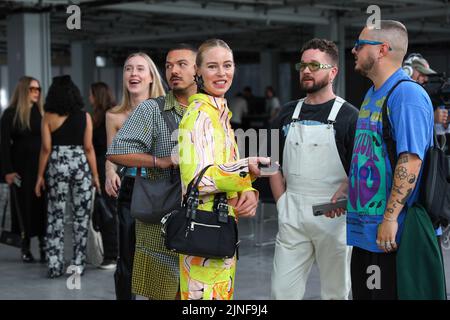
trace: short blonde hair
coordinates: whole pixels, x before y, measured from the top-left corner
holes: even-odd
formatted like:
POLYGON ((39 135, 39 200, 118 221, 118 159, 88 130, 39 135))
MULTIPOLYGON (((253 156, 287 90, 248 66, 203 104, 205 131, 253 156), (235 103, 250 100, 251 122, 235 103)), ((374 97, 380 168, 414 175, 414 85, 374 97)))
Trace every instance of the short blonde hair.
POLYGON ((408 33, 406 28, 401 22, 393 20, 380 20, 380 29, 376 29, 376 28, 372 26, 368 26, 367 28, 374 40, 383 41, 388 42, 392 49, 394 54, 396 54, 399 59, 403 60, 403 59, 407 52, 408 46, 408 33))

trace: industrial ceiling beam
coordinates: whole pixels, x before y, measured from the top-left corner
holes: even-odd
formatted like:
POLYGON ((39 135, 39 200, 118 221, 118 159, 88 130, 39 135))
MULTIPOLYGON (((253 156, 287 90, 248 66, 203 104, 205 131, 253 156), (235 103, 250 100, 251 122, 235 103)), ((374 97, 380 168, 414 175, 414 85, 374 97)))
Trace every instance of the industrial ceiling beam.
MULTIPOLYGON (((392 12, 391 10, 385 10, 381 9, 381 19, 386 20, 390 19, 403 21, 406 20, 427 18, 436 17, 445 17, 450 15, 450 6, 448 5, 441 8, 435 8, 431 9, 428 7, 417 7, 413 9, 403 10, 396 10, 396 12, 392 12)), ((365 23, 369 15, 365 14, 352 17, 344 18, 343 17, 342 22, 346 24, 361 23, 365 23)))
POLYGON ((128 11, 149 12, 163 14, 185 16, 190 16, 214 18, 224 18, 234 20, 250 20, 264 22, 268 24, 273 23, 298 24, 318 24, 325 25, 329 24, 328 18, 323 15, 324 10, 315 10, 312 8, 303 8, 297 9, 293 8, 272 10, 256 10, 250 6, 241 6, 235 10, 233 5, 217 5, 212 2, 204 7, 201 3, 189 1, 179 1, 175 3, 160 4, 144 3, 127 3, 103 6, 102 8, 111 10, 128 11))
MULTIPOLYGON (((201 30, 197 29, 187 31, 175 32, 172 31, 168 32, 160 32, 152 34, 132 35, 117 36, 107 37, 103 37, 95 41, 96 44, 105 44, 126 43, 133 42, 137 45, 137 42, 147 42, 161 40, 184 39, 200 39, 206 36, 214 36, 231 34, 244 33, 250 33, 263 30, 267 28, 250 28, 238 28, 216 29, 206 28, 201 30)), ((275 30, 278 28, 271 28, 271 30, 275 30)))

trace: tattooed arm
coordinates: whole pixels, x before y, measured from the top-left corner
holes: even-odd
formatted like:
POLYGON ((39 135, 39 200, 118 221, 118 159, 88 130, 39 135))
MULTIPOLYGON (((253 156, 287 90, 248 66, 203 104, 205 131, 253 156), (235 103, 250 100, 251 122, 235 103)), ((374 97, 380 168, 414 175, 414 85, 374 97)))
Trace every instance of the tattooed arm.
POLYGON ((387 242, 392 244, 393 251, 396 249, 395 239, 398 227, 397 220, 400 213, 414 189, 416 185, 422 162, 422 161, 417 155, 408 153, 402 153, 397 162, 393 178, 393 184, 384 215, 383 221, 380 225, 378 230, 377 243, 379 248, 387 252, 392 250, 386 249, 385 243, 387 242))

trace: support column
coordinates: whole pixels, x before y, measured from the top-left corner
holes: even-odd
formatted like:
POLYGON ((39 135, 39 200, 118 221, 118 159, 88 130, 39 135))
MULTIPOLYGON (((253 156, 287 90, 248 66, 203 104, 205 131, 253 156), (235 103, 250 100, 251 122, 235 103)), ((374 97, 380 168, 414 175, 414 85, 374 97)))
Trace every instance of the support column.
POLYGON ((20 77, 25 75, 34 77, 39 80, 43 89, 43 93, 45 96, 51 81, 51 58, 50 35, 50 18, 49 13, 20 13, 7 16, 7 46, 8 72, 9 84, 8 89, 10 97, 20 77))
POLYGON ((265 88, 268 86, 272 86, 276 92, 278 92, 279 86, 279 63, 280 59, 278 51, 270 50, 265 50, 260 53, 261 76, 260 81, 260 92, 254 92, 263 96, 265 92, 265 88))
POLYGON ((330 16, 330 25, 319 25, 315 26, 315 37, 327 39, 335 42, 338 48, 339 56, 339 66, 338 64, 339 71, 337 76, 334 82, 334 89, 336 94, 343 98, 345 98, 345 36, 345 26, 336 15, 330 16))
POLYGON ((79 41, 71 43, 71 63, 72 71, 71 75, 72 79, 79 89, 83 98, 84 103, 89 111, 91 107, 88 101, 90 86, 94 81, 96 66, 95 58, 94 45, 92 42, 84 41, 79 41))

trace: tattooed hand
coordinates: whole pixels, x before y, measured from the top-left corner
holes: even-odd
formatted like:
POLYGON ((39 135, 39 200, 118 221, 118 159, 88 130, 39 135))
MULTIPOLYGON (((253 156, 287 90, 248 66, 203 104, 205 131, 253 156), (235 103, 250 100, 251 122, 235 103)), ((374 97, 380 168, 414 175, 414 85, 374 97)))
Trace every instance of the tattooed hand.
POLYGON ((397 222, 397 218, 413 191, 417 182, 417 177, 420 171, 422 160, 417 155, 413 154, 404 153, 399 156, 393 177, 393 182, 390 196, 388 200, 383 219, 378 231, 377 238, 377 244, 379 248, 386 252, 392 251, 396 249, 395 239, 398 227, 397 222), (386 248, 386 243, 390 244, 388 248, 386 248))

